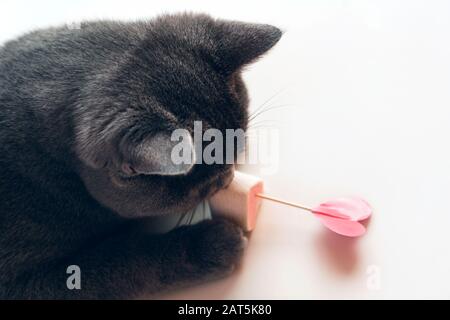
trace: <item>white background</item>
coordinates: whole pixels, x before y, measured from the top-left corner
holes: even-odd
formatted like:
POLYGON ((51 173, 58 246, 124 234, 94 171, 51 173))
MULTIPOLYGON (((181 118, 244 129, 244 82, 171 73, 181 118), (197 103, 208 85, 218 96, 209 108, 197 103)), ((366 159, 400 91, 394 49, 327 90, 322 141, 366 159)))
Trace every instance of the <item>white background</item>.
POLYGON ((110 1, 1 1, 0 6, 0 43, 36 27, 96 18, 138 19, 152 17, 159 13, 185 10, 207 12, 216 17, 275 24, 285 30, 285 34, 275 49, 259 62, 248 69, 245 75, 252 99, 252 108, 256 108, 273 95, 278 94, 269 102, 270 106, 291 105, 264 114, 260 119, 271 119, 270 126, 280 129, 279 165, 277 174, 266 176, 266 191, 290 200, 312 205, 335 196, 354 194, 367 198, 376 209, 365 236, 356 240, 346 239, 327 232, 311 217, 299 211, 268 203, 264 204, 241 268, 232 277, 198 287, 172 293, 165 297, 182 298, 450 298, 450 210, 450 156, 448 140, 450 129, 450 1, 444 1, 130 1, 110 1))

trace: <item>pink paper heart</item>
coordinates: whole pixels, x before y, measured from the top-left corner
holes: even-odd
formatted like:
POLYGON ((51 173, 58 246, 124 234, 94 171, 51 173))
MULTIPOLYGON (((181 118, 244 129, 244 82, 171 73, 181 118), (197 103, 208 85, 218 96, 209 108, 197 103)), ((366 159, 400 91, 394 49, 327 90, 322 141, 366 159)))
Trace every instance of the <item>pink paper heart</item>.
POLYGON ((372 213, 372 209, 366 201, 360 198, 354 197, 347 197, 343 198, 334 199, 327 201, 312 209, 312 211, 319 219, 325 227, 341 235, 352 237, 357 237, 362 235, 366 232, 366 228, 361 224, 358 221, 364 220, 370 217, 372 213))
POLYGON ((325 227, 338 234, 350 237, 357 237, 361 236, 366 232, 366 228, 360 223, 356 221, 347 220, 338 218, 335 218, 323 215, 316 215, 325 227))
POLYGON ((356 197, 343 197, 341 198, 333 199, 320 204, 320 205, 312 209, 312 212, 319 215, 325 215, 337 218, 354 221, 359 221, 364 220, 370 217, 372 213, 372 209, 368 203, 364 200, 360 198, 356 197))

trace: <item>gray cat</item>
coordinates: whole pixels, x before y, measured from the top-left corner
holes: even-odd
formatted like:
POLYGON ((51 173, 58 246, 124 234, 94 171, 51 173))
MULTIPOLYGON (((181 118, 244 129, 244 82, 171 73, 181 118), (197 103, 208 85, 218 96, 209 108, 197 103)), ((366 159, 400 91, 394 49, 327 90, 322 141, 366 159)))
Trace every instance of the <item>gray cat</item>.
POLYGON ((204 129, 246 129, 248 120, 248 97, 241 75, 242 68, 269 50, 281 37, 281 31, 273 26, 211 19, 208 15, 181 14, 162 16, 153 20, 129 23, 108 21, 82 23, 79 28, 60 27, 36 31, 6 43, 0 51, 0 298, 15 299, 55 298, 76 299, 133 298, 228 275, 240 259, 246 240, 241 228, 230 221, 218 218, 190 226, 181 227, 162 235, 147 234, 142 227, 143 221, 153 216, 187 211, 228 184, 233 176, 233 165, 210 165, 176 166, 164 160, 171 144, 170 135, 174 129, 183 128, 192 132, 194 121, 202 121, 204 129), (70 264, 81 268, 81 289, 69 290, 66 283, 70 264))

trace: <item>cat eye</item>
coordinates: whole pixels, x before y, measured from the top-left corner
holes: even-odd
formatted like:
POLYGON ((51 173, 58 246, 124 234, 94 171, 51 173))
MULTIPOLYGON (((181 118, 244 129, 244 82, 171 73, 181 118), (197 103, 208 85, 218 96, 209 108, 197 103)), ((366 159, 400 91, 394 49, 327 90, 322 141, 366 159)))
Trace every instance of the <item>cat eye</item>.
POLYGON ((128 163, 124 163, 121 165, 121 169, 120 171, 121 175, 125 176, 126 177, 131 177, 137 175, 139 175, 138 174, 134 168, 129 164, 128 163))

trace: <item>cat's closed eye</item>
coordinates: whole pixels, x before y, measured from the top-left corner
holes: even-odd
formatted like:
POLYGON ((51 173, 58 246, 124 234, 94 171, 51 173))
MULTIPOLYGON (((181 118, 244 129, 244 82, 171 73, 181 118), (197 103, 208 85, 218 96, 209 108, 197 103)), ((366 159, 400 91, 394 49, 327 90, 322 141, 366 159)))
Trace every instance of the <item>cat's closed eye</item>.
POLYGON ((122 163, 119 173, 122 176, 126 178, 126 177, 130 177, 138 175, 138 174, 134 168, 128 163, 124 162, 126 163, 122 163))

